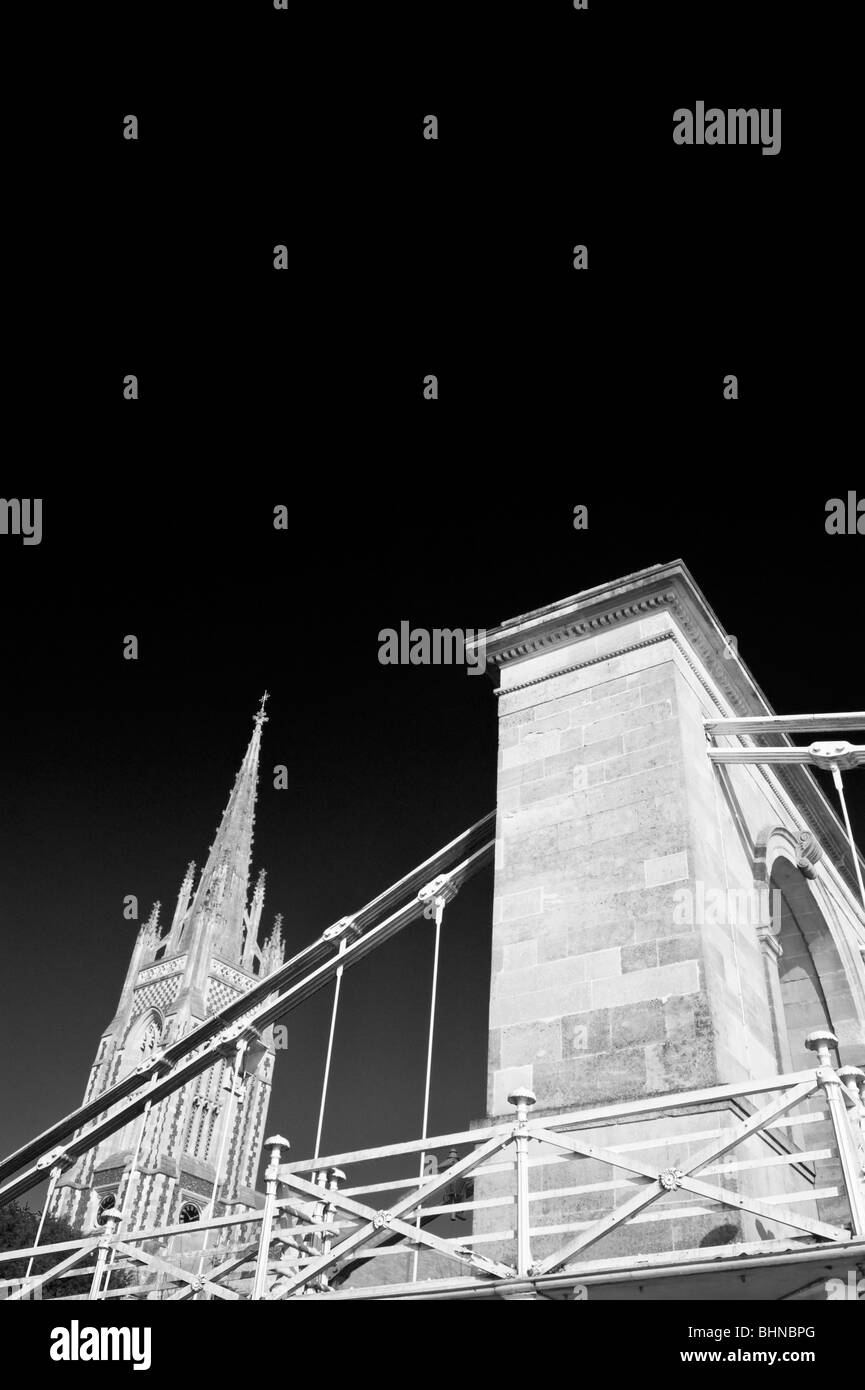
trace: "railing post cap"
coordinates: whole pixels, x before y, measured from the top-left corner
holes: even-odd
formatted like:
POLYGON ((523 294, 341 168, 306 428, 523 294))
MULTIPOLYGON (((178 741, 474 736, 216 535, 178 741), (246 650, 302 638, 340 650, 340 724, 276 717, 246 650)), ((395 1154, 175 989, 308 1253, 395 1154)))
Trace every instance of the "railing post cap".
POLYGON ((518 1087, 508 1095, 507 1099, 509 1104, 517 1107, 522 1105, 529 1107, 535 1104, 537 1099, 534 1093, 529 1089, 522 1087, 518 1087))
POLYGON ((277 1146, 290 1149, 290 1141, 285 1137, 278 1135, 268 1137, 264 1141, 265 1147, 272 1147, 277 1146))
POLYGON ((344 1171, 337 1167, 331 1167, 327 1169, 327 1177, 330 1182, 338 1182, 346 1180, 346 1175, 344 1171))
POLYGON ((832 1048, 837 1047, 838 1043, 838 1037, 828 1029, 820 1029, 812 1032, 807 1035, 805 1041, 806 1048, 813 1051, 817 1051, 821 1048, 825 1046, 832 1048))

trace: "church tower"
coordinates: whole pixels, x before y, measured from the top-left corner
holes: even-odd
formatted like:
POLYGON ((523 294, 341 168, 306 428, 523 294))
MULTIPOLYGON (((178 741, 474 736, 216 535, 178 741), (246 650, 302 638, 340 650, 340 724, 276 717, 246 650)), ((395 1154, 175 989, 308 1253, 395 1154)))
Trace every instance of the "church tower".
MULTIPOLYGON (((284 946, 280 916, 261 946, 258 941, 264 901, 265 875, 262 870, 250 893, 254 818, 265 696, 255 717, 252 736, 203 871, 196 882, 194 862, 186 870, 170 925, 162 930, 158 902, 140 929, 116 1012, 100 1041, 84 1097, 85 1103, 115 1084, 149 1056, 237 998, 283 964, 284 946)), ((272 1027, 248 1048, 234 1084, 234 1049, 227 1050, 225 1058, 82 1157, 59 1183, 51 1210, 85 1232, 103 1223, 105 1209, 123 1210, 126 1229, 196 1220, 212 1207, 214 1216, 239 1214, 259 1204, 254 1188, 267 1117, 275 1058, 272 1027)))

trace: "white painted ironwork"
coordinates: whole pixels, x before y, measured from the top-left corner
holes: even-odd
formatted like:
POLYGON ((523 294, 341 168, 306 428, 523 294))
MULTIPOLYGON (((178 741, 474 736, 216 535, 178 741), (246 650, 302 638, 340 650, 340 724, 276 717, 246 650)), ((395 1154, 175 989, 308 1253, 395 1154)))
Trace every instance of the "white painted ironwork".
POLYGON ((716 736, 770 734, 775 733, 788 734, 792 732, 815 732, 836 733, 865 729, 865 711, 821 714, 726 717, 705 720, 704 725, 707 735, 716 736))
POLYGON ((806 747, 787 746, 773 747, 762 746, 710 748, 708 752, 709 760, 717 764, 806 764, 830 771, 837 767, 845 770, 865 766, 865 745, 852 745, 844 741, 833 743, 814 743, 806 747))
MULTIPOLYGON (((343 969, 339 966, 336 972, 336 978, 322 1087, 315 1143, 315 1158, 319 1155, 324 1122, 335 1032, 343 973, 343 969)), ((340 954, 344 951, 348 944, 348 938, 338 933, 341 937, 339 947, 340 954)), ((349 919, 344 919, 347 928, 349 919)))
MULTIPOLYGON (((661 1251, 653 1255, 590 1259, 591 1247, 629 1224, 727 1208, 789 1227, 798 1235, 712 1247, 711 1267, 750 1268, 865 1256, 865 1215, 861 1142, 863 1073, 857 1068, 833 1069, 829 1062, 837 1039, 825 1032, 808 1036, 818 1066, 796 1074, 530 1119, 531 1092, 514 1091, 515 1118, 482 1129, 304 1161, 281 1162, 289 1141, 277 1136, 266 1141, 270 1152, 264 1210, 199 1223, 215 1240, 199 1270, 186 1268, 181 1255, 153 1252, 156 1244, 190 1231, 183 1224, 123 1233, 119 1213, 103 1235, 38 1248, 38 1254, 63 1257, 51 1270, 25 1280, 0 1280, 14 1300, 75 1274, 91 1251, 97 1256, 90 1298, 161 1296, 154 1278, 165 1281, 165 1295, 174 1300, 196 1298, 291 1300, 297 1298, 521 1297, 539 1290, 566 1290, 582 1282, 619 1280, 700 1269, 708 1258, 705 1249, 661 1251), (503 1210, 505 1227, 447 1239, 414 1222, 421 1205, 427 1218, 453 1212, 449 1197, 465 1178, 505 1173, 513 1180, 503 1192, 500 1175, 488 1195, 457 1202, 465 1213, 503 1210), (400 1155, 406 1157, 467 1144, 470 1151, 439 1172, 340 1189, 342 1164, 355 1167, 400 1155), (454 1274, 406 1283, 381 1280, 357 1289, 343 1281, 357 1260, 381 1263, 419 1248, 454 1266, 454 1274), (615 1205, 604 1218, 531 1224, 532 1206, 551 1198, 603 1190, 613 1192, 615 1205), (554 1189, 547 1183, 530 1184, 530 1175, 540 1166, 583 1158, 609 1165, 610 1180, 554 1189), (824 1114, 802 1115, 801 1103, 812 1099, 829 1111, 833 1145, 808 1149, 778 1140, 779 1131, 821 1120, 824 1114), (590 1133, 638 1116, 666 1121, 661 1135, 607 1146, 594 1142, 590 1133), (762 1173, 759 1196, 706 1180, 713 1174, 752 1173, 762 1173), (818 1218, 800 1208, 843 1197, 850 1224, 818 1218), (840 1186, 818 1186, 812 1163, 830 1157, 839 1159, 840 1186), (726 1163, 729 1152, 756 1136, 765 1142, 765 1156, 726 1163), (108 1254, 115 1256, 114 1268, 140 1282, 108 1291, 102 1282, 108 1254), (666 1126, 691 1111, 705 1118, 705 1127, 686 1129, 678 1141, 666 1126), (533 1260, 532 1240, 561 1236, 561 1242, 541 1260, 533 1260), (779 1192, 764 1190, 773 1173, 781 1179, 779 1192), (768 1100, 753 1110, 756 1096, 768 1100), (652 1163, 653 1148, 664 1162, 652 1163), (388 1206, 377 1205, 386 1190, 388 1206)), ((33 1255, 35 1249, 0 1253, 0 1263, 33 1255)))
MULTIPOLYGON (((432 1063, 437 999, 441 930, 445 905, 455 896, 456 889, 448 875, 440 875, 418 892, 418 900, 424 904, 423 915, 426 920, 434 920, 435 928, 430 1006, 421 1137, 426 1140, 428 1129, 432 1063)), ((414 1250, 412 1280, 416 1281, 418 1272, 420 1245, 419 1241, 414 1250)), ((419 1179, 423 1179, 426 1153, 421 1151, 419 1163, 419 1179)), ((421 1212, 419 1207, 416 1219, 416 1230, 421 1230, 421 1212)))

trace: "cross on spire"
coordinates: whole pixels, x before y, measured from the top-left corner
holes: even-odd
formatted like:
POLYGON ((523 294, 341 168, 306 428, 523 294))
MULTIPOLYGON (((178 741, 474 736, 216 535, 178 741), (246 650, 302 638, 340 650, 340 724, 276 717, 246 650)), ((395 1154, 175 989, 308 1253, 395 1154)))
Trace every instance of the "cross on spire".
POLYGON ((261 699, 261 700, 259 709, 255 717, 255 721, 259 726, 264 722, 268 722, 268 717, 264 712, 264 707, 269 697, 269 693, 266 689, 261 699))

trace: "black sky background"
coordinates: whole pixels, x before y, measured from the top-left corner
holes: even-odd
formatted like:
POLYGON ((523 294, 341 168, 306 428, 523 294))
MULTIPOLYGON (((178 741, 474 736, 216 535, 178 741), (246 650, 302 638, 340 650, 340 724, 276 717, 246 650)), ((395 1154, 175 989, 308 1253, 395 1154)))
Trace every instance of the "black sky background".
MULTIPOLYGON (((44 497, 44 542, 36 548, 0 537, 3 614, 0 644, 0 1149, 7 1152, 79 1103, 99 1037, 115 1009, 137 927, 121 917, 126 893, 170 915, 188 859, 203 861, 245 748, 261 691, 271 691, 262 766, 288 765, 288 791, 261 777, 254 863, 268 869, 267 924, 281 910, 292 949, 374 896, 495 805, 496 709, 490 682, 455 668, 384 668, 377 661, 379 630, 395 626, 483 627, 657 562, 683 557, 778 713, 861 708, 862 537, 825 535, 825 501, 857 486, 844 420, 854 370, 829 317, 845 289, 847 190, 782 46, 759 44, 745 7, 727 6, 709 43, 676 8, 639 7, 623 37, 614 7, 549 4, 540 16, 500 6, 492 37, 446 6, 427 30, 396 22, 393 54, 336 70, 295 14, 284 37, 266 5, 229 29, 213 20, 203 50, 160 40, 161 10, 129 9, 119 64, 90 64, 69 94, 64 146, 44 146, 42 181, 64 216, 64 257, 42 264, 43 308, 23 327, 9 381, 28 420, 27 449, 3 467, 2 495, 44 497), (783 152, 673 146, 672 112, 695 103, 783 107, 783 152), (274 243, 289 244, 292 270, 272 271, 274 243), (121 400, 125 373, 140 375, 140 401, 121 400), (139 115, 140 141, 122 141, 122 116, 139 115), (440 141, 421 140, 426 113, 440 115, 440 141), (439 374, 440 400, 422 401, 425 373, 439 374), (572 270, 574 244, 589 245, 589 272, 572 270), (721 399, 726 373, 739 375, 739 401, 721 399), (140 660, 122 660, 125 634, 139 636, 140 660), (289 531, 272 530, 275 505, 290 507, 289 531), (573 531, 576 504, 589 506, 589 530, 573 531)), ((324 1145, 326 1151, 389 1142, 420 1133, 433 929, 419 922, 345 978, 324 1145)), ((462 1128, 484 1115, 492 876, 488 870, 446 910, 430 1123, 432 1133, 462 1128)), ((289 1049, 279 1056, 269 1128, 289 1135, 296 1156, 311 1153, 330 1011, 329 990, 288 1019, 289 1049)), ((52 233, 24 212, 21 237, 36 260, 52 233)), ((847 778, 857 839, 865 839, 863 779, 847 778)))

